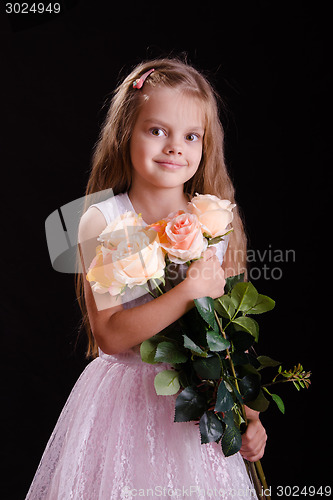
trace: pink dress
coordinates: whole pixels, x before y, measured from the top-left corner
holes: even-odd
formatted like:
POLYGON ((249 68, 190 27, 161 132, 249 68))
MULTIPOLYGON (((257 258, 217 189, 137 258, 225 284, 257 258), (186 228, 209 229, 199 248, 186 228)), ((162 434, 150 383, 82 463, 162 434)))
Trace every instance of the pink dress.
MULTIPOLYGON (((212 443, 201 445, 199 428, 194 422, 174 423, 175 396, 157 396, 154 387, 154 376, 167 366, 159 364, 152 365, 142 362, 139 354, 134 349, 115 355, 108 355, 99 350, 99 357, 90 362, 77 381, 66 403, 48 443, 26 498, 28 500, 114 500, 139 497, 190 498, 197 499, 216 498, 233 499, 256 498, 253 486, 249 478, 242 458, 239 453, 228 458, 224 457, 220 444, 212 443)), ((100 209, 108 223, 113 219, 115 204, 121 214, 128 210, 134 211, 126 192, 96 205, 100 209)), ((127 303, 124 307, 132 307, 152 299, 147 293, 127 303)), ((220 242, 217 253, 221 262, 228 242, 220 242)))

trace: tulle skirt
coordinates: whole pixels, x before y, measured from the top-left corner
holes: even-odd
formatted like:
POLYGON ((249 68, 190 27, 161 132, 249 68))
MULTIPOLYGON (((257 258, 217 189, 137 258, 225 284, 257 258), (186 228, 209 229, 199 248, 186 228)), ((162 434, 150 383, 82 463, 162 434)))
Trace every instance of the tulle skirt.
POLYGON ((66 403, 48 443, 27 496, 26 500, 102 500, 147 497, 204 499, 209 498, 257 498, 240 454, 225 458, 219 443, 201 445, 199 428, 194 422, 174 423, 174 408, 176 396, 157 396, 154 387, 154 378, 157 372, 167 367, 160 364, 150 365, 142 362, 139 355, 132 350, 118 355, 110 356, 103 353, 88 365, 76 383, 66 403))

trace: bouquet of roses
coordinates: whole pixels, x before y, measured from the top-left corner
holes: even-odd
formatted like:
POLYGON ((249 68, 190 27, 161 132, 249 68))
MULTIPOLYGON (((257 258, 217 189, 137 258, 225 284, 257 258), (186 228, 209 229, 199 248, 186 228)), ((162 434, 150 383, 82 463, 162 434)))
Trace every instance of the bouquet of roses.
MULTIPOLYGON (((168 363, 171 367, 163 370, 156 375, 154 383, 157 394, 165 396, 178 394, 175 403, 175 422, 195 421, 199 423, 201 443, 220 442, 225 456, 229 456, 239 451, 241 444, 241 433, 246 423, 245 404, 254 410, 265 411, 272 400, 284 414, 284 401, 276 394, 269 391, 268 387, 279 382, 293 382, 297 389, 308 387, 310 383, 310 372, 305 372, 300 364, 291 370, 282 370, 281 363, 267 356, 257 356, 253 348, 259 337, 259 323, 250 316, 270 311, 276 305, 272 299, 259 293, 252 283, 243 281, 244 275, 238 275, 226 279, 225 294, 214 300, 209 296, 194 300, 196 306, 174 324, 140 345, 141 360, 148 363, 168 363), (262 383, 262 369, 278 367, 276 375, 270 383, 262 383)), ((97 247, 96 255, 89 268, 87 279, 93 283, 94 292, 115 295, 123 295, 127 288, 142 286, 152 295, 163 293, 170 262, 177 265, 188 264, 200 257, 209 245, 218 243, 230 233, 234 205, 227 200, 221 200, 215 196, 197 194, 188 205, 188 212, 180 211, 171 214, 166 218, 144 228, 142 218, 128 211, 106 228, 99 237, 101 244, 97 247)), ((267 486, 259 460, 256 465, 262 485, 257 485, 258 492, 267 486)), ((252 464, 248 464, 255 484, 258 478, 252 464)))
POLYGON ((226 229, 231 222, 233 217, 232 210, 235 206, 227 200, 219 200, 216 196, 206 195, 196 195, 189 204, 189 212, 179 211, 171 214, 165 219, 145 227, 141 217, 131 212, 124 213, 105 228, 98 238, 101 243, 96 249, 96 255, 90 265, 87 276, 88 281, 93 282, 92 289, 98 293, 109 293, 114 296, 123 295, 127 288, 131 289, 137 286, 145 286, 148 282, 157 288, 157 279, 164 283, 166 263, 166 259, 176 264, 188 263, 199 258, 209 245, 217 243, 233 229, 226 229))

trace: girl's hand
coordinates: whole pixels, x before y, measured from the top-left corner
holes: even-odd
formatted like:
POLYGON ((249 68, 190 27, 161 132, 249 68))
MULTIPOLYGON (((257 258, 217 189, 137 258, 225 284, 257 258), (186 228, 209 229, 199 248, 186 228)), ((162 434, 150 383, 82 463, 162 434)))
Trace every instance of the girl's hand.
POLYGON ((252 410, 245 406, 248 422, 248 426, 246 432, 242 436, 242 446, 240 452, 243 458, 251 462, 254 462, 261 459, 263 457, 267 439, 267 435, 265 429, 262 424, 259 418, 259 412, 252 410))
POLYGON ((224 291, 225 281, 224 272, 216 255, 216 248, 210 247, 203 253, 202 258, 192 263, 187 272, 186 280, 189 284, 190 289, 194 299, 206 296, 210 296, 214 299, 223 295, 224 291))

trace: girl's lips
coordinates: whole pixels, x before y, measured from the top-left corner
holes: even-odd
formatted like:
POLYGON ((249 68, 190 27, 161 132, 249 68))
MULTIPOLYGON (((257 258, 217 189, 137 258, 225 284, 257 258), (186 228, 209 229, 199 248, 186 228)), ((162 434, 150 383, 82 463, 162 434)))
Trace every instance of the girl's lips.
POLYGON ((173 162, 161 161, 157 161, 156 163, 164 168, 171 170, 174 170, 179 169, 186 166, 187 165, 174 163, 173 162))

